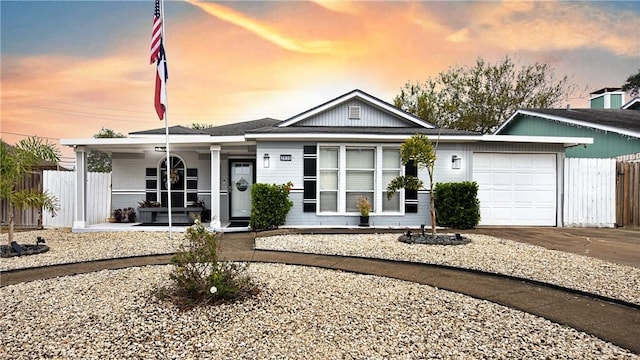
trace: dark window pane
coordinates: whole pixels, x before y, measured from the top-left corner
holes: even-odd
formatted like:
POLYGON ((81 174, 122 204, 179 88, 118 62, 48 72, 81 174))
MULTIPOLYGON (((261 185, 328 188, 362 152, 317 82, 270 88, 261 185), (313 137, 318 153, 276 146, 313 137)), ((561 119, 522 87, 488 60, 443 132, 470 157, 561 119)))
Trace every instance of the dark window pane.
POLYGON ((316 164, 317 162, 315 158, 305 158, 304 161, 304 167, 303 176, 307 177, 310 176, 316 176, 316 164))
POLYGON ((157 193, 155 192, 147 192, 145 197, 147 201, 157 201, 157 193))
POLYGON ((316 197, 316 182, 314 181, 304 181, 304 193, 303 198, 306 199, 315 199, 316 197))

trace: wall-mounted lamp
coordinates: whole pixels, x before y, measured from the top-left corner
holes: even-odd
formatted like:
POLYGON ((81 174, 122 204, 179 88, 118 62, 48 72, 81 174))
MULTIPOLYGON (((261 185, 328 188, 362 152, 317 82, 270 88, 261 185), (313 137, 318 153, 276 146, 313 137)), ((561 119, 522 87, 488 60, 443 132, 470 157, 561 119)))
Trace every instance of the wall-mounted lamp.
POLYGON ((461 162, 462 158, 457 156, 458 155, 452 155, 452 169, 460 169, 461 167, 461 162))
POLYGON ((154 150, 156 151, 154 152, 166 152, 166 147, 162 146, 156 146, 154 150))
POLYGON ((265 168, 269 168, 270 166, 270 157, 268 153, 265 153, 263 159, 263 167, 265 168))

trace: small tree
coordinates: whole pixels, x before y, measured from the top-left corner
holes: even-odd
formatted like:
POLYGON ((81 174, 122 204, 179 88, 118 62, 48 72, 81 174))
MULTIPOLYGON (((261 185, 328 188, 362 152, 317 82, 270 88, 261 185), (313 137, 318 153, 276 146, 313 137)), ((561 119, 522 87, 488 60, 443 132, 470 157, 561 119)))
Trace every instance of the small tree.
MULTIPOLYGON (((404 142, 401 146, 400 151, 401 162, 406 166, 410 161, 419 169, 427 169, 429 177, 431 230, 434 236, 436 233, 436 220, 435 205, 433 193, 434 185, 433 176, 436 157, 436 152, 427 136, 423 134, 415 134, 404 142)), ((387 198, 390 199, 399 189, 418 190, 424 187, 423 181, 416 177, 412 176, 398 176, 391 181, 387 186, 387 198)))
POLYGON ((56 198, 47 192, 31 188, 21 189, 20 184, 25 176, 34 173, 41 164, 46 161, 56 164, 60 158, 60 152, 54 145, 35 137, 22 140, 12 147, 0 140, 0 199, 7 201, 9 206, 8 243, 9 248, 14 237, 14 225, 15 211, 24 209, 43 208, 55 215, 58 209, 58 202, 56 198))
MULTIPOLYGON (((87 167, 88 171, 93 172, 107 172, 107 173, 112 171, 112 159, 110 154, 100 151, 89 151, 87 158, 87 167)), ((102 128, 98 133, 94 135, 94 138, 124 138, 124 135, 115 131, 111 129, 106 128, 102 128)))

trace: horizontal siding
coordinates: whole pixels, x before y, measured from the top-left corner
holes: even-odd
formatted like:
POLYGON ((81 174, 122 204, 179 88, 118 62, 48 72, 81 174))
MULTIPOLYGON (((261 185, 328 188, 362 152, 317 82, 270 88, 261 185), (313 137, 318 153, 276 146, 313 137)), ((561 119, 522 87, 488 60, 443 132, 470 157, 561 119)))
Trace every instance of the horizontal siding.
POLYGON ((310 143, 293 142, 289 143, 263 142, 257 144, 256 165, 257 175, 256 182, 260 183, 277 184, 283 184, 291 181, 294 185, 294 189, 298 188, 301 189, 303 184, 303 145, 314 145, 310 143), (269 154, 270 158, 270 168, 264 168, 263 159, 265 154, 269 154), (280 155, 291 155, 291 161, 280 161, 280 155))
MULTIPOLYGON (((314 213, 306 213, 302 211, 303 193, 300 191, 291 191, 290 198, 294 204, 286 219, 285 226, 308 226, 312 225, 317 226, 357 226, 359 223, 359 215, 347 216, 321 216, 314 213)), ((418 227, 422 224, 430 225, 428 203, 429 205, 429 195, 425 192, 419 192, 419 204, 417 213, 408 213, 404 215, 372 215, 369 220, 370 226, 381 227, 409 227, 413 228, 418 227)))
POLYGON ((362 127, 409 127, 410 125, 405 121, 393 115, 374 107, 369 104, 356 99, 353 99, 296 124, 293 126, 316 126, 339 127, 351 126, 362 127), (349 106, 360 106, 361 110, 361 119, 348 119, 348 110, 349 106))
POLYGON ((502 131, 502 134, 513 135, 552 136, 585 137, 590 137, 594 139, 593 144, 585 146, 578 146, 565 149, 567 158, 609 158, 625 154, 640 153, 640 139, 626 136, 611 132, 606 132, 584 127, 579 127, 570 125, 533 116, 525 116, 513 122, 502 131))

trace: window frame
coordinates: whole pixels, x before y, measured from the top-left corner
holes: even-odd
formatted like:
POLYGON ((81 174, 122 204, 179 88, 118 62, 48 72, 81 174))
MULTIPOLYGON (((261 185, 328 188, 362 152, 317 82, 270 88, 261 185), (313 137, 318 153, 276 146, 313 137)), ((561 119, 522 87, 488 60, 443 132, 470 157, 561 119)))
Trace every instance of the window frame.
MULTIPOLYGON (((347 149, 361 148, 364 149, 373 149, 374 153, 374 158, 373 179, 374 183, 373 190, 373 199, 369 199, 372 205, 371 216, 400 216, 405 214, 405 210, 403 205, 405 200, 405 192, 403 188, 396 193, 399 198, 399 209, 396 211, 383 211, 383 203, 387 184, 382 184, 383 180, 383 172, 391 168, 383 168, 383 154, 384 150, 397 150, 399 157, 400 144, 383 144, 349 143, 340 144, 330 143, 317 143, 317 153, 318 154, 316 174, 318 181, 320 181, 320 174, 322 170, 326 170, 329 168, 321 168, 321 153, 322 149, 333 148, 338 150, 338 169, 337 212, 321 211, 320 196, 321 192, 319 183, 316 190, 317 207, 316 208, 316 215, 321 216, 328 216, 345 215, 354 216, 360 214, 356 211, 347 211, 347 206, 346 201, 348 192, 354 192, 347 190, 347 166, 346 168, 347 149)), ((399 175, 405 175, 405 166, 400 162, 399 175)))

